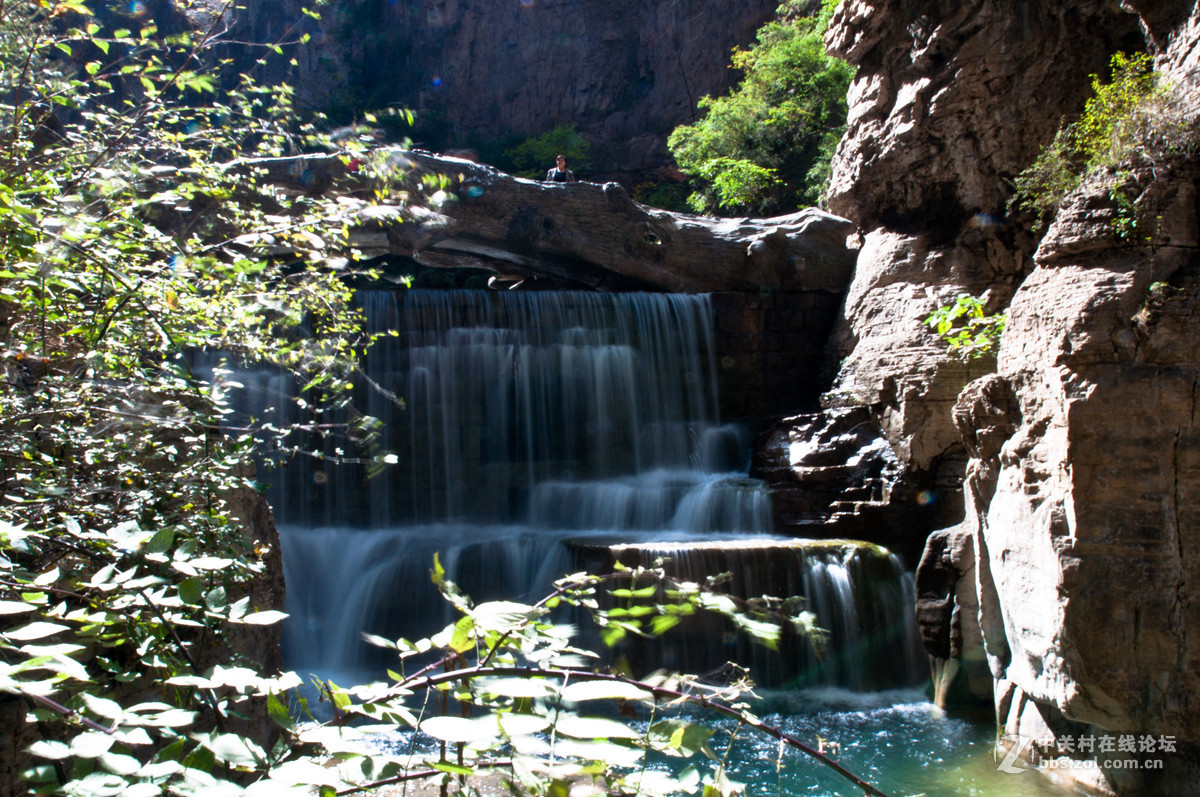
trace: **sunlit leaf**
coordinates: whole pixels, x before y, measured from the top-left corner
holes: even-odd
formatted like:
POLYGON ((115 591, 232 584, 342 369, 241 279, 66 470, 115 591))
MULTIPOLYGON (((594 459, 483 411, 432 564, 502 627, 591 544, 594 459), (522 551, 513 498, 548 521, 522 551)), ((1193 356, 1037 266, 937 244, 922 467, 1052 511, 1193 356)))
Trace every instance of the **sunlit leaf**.
POLYGON ((550 727, 551 723, 548 718, 535 714, 513 713, 505 713, 497 715, 498 723, 505 736, 510 738, 540 733, 550 727))
POLYGON ((481 679, 477 681, 480 691, 486 694, 499 697, 534 698, 548 697, 557 693, 557 684, 544 678, 528 677, 520 678, 493 678, 481 679))
POLYGON ((224 734, 216 733, 214 734, 196 734, 192 736, 206 748, 211 751, 217 760, 238 767, 254 767, 266 761, 266 755, 253 741, 237 734, 228 733, 224 734))
POLYGON ((274 610, 265 610, 248 614, 234 621, 247 624, 256 625, 270 625, 280 622, 288 616, 285 612, 274 610))
POLYGON ((568 684, 561 692, 562 699, 567 701, 578 702, 590 700, 639 700, 651 698, 653 692, 628 682, 612 680, 583 680, 568 684))
POLYGON ((481 744, 498 742, 500 737, 498 724, 494 716, 488 716, 472 719, 448 716, 434 717, 422 721, 419 726, 420 730, 433 737, 451 743, 481 744))
POLYGON ((101 717, 109 719, 119 719, 125 713, 120 704, 115 701, 85 693, 79 695, 89 711, 101 717))
POLYGON ((342 781, 335 771, 308 760, 297 760, 284 763, 271 769, 268 776, 273 784, 280 785, 314 786, 327 785, 336 787, 342 785, 342 781))
POLYGON ((626 746, 609 742, 595 741, 582 741, 571 739, 559 739, 554 746, 555 752, 560 755, 576 757, 584 760, 604 762, 613 766, 636 766, 641 760, 645 752, 639 748, 626 746))
POLYGON ((83 733, 73 738, 69 743, 70 751, 73 756, 84 758, 95 758, 108 752, 116 741, 112 735, 93 731, 83 733))
POLYGON ((28 746, 28 751, 33 755, 43 758, 54 760, 60 760, 69 757, 72 753, 68 745, 64 742, 44 740, 39 740, 28 746))
POLYGON ((31 604, 21 601, 0 601, 0 615, 9 615, 22 613, 35 610, 37 607, 31 604))
POLYGON ((69 626, 56 623, 38 621, 3 633, 7 638, 18 641, 29 641, 44 638, 63 631, 69 630, 69 626))
POLYGON ((572 715, 565 715, 556 720, 555 729, 560 733, 577 738, 585 739, 639 738, 641 734, 624 723, 611 719, 595 717, 584 717, 572 715))

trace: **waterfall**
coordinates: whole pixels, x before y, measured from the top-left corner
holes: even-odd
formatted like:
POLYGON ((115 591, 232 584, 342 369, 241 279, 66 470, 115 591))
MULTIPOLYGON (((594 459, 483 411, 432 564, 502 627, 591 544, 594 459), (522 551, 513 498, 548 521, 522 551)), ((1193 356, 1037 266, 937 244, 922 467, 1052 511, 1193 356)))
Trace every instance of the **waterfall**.
MULTIPOLYGON (((475 599, 537 600, 557 577, 585 566, 609 567, 616 558, 668 556, 683 578, 729 570, 744 594, 804 595, 831 639, 822 661, 797 643, 770 660, 711 629, 628 654, 652 667, 652 657, 705 669, 735 657, 751 660, 757 678, 775 683, 827 683, 863 689, 912 684, 924 676, 923 659, 915 657, 911 583, 893 556, 859 545, 774 539, 770 495, 761 483, 747 477, 750 443, 745 431, 718 418, 712 310, 706 295, 415 291, 360 294, 370 330, 381 337, 365 358, 355 403, 382 421, 378 444, 396 455, 381 477, 366 480, 364 467, 331 464, 356 454, 333 437, 312 441, 325 458, 297 457, 260 472, 281 533, 290 617, 283 630, 288 666, 343 681, 379 677, 389 658, 361 641, 361 632, 412 639, 435 632, 454 617, 428 579, 435 551, 452 579, 475 599)), ((238 412, 282 425, 303 418, 285 399, 296 387, 276 373, 253 369, 239 375, 238 412)))

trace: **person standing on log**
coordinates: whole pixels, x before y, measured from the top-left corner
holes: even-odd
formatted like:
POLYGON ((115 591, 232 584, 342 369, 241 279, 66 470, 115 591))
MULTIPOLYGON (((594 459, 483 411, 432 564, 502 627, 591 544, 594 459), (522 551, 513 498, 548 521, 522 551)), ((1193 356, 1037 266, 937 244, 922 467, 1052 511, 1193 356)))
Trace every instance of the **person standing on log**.
POLYGON ((567 183, 576 181, 575 177, 571 171, 566 167, 566 159, 564 155, 560 154, 556 156, 556 166, 550 169, 546 174, 545 181, 550 182, 554 182, 567 183))

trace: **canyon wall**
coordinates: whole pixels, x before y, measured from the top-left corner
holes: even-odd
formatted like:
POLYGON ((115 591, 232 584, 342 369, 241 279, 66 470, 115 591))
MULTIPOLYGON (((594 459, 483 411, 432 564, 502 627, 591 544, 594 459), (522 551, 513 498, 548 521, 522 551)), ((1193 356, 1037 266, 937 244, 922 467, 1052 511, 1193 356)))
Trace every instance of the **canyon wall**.
MULTIPOLYGON (((289 80, 298 88, 297 101, 309 107, 362 109, 396 106, 415 110, 422 121, 420 134, 437 138, 424 143, 440 147, 468 147, 543 134, 560 125, 574 125, 593 145, 590 167, 579 178, 600 181, 667 166, 666 136, 678 125, 695 121, 697 101, 706 94, 721 94, 738 76, 729 66, 731 48, 753 43, 755 30, 772 17, 778 0, 709 0, 703 3, 632 0, 517 0, 469 3, 462 0, 358 0, 327 5, 322 21, 313 20, 299 12, 300 0, 250 0, 234 19, 228 40, 262 42, 309 40, 284 48, 297 65, 289 69, 286 58, 269 60, 256 76, 289 80)), ((235 56, 245 57, 242 45, 230 45, 235 56)))
POLYGON ((848 129, 835 162, 830 207, 859 224, 864 241, 834 344, 841 366, 829 402, 864 406, 907 470, 916 473, 956 458, 963 463, 963 523, 932 535, 918 574, 921 623, 939 671, 966 693, 988 692, 1012 748, 1032 762, 1058 757, 1056 772, 1100 794, 1198 794, 1200 613, 1193 595, 1200 572, 1200 442, 1196 401, 1200 375, 1200 164, 1194 151, 1132 162, 1096 176, 1068 197, 1045 232, 1007 209, 1012 180, 1052 138, 1061 121, 1079 115, 1094 73, 1103 74, 1114 51, 1153 49, 1159 69, 1194 116, 1200 94, 1200 19, 1194 2, 1078 0, 1054 5, 1017 0, 846 0, 826 38, 831 50, 857 64, 848 129), (1008 324, 997 358, 967 362, 951 354, 921 320, 961 292, 984 297, 990 311, 1008 311, 1008 324), (1147 759, 1148 748, 1063 752, 1062 741, 1087 736, 1149 740, 1160 770, 1110 768, 1097 758, 1147 759))

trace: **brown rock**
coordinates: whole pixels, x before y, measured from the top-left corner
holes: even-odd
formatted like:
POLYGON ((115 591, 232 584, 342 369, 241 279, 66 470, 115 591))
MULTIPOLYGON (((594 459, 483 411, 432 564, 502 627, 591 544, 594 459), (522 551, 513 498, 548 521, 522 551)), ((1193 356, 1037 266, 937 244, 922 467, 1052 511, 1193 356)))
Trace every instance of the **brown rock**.
MULTIPOLYGON (((635 203, 618 183, 549 183, 516 178, 485 165, 419 151, 390 150, 387 155, 399 180, 417 191, 424 176, 444 177, 450 183, 436 200, 437 210, 407 209, 382 219, 376 206, 364 203, 359 215, 366 231, 385 229, 390 253, 412 257, 422 264, 450 268, 465 266, 484 268, 503 274, 546 278, 562 286, 614 290, 656 289, 683 292, 742 291, 755 293, 779 290, 841 293, 852 276, 854 254, 846 242, 853 224, 815 208, 769 219, 732 218, 722 219, 659 210, 635 203)), ((338 156, 306 156, 243 162, 266 173, 269 179, 298 190, 306 190, 305 176, 317 174, 330 178, 321 188, 350 193, 362 188, 342 167, 338 156)))
POLYGON ((929 468, 958 441, 949 413, 959 388, 992 368, 991 363, 962 363, 920 321, 962 292, 985 297, 989 311, 1003 310, 1021 277, 1030 272, 1037 238, 1005 218, 1011 177, 1027 166, 1058 127, 1059 115, 1045 113, 1048 106, 1067 114, 1079 110, 1090 89, 1089 75, 1103 70, 1113 49, 1140 42, 1136 18, 1101 0, 1047 5, 973 0, 944 11, 937 4, 912 0, 851 0, 839 6, 825 40, 831 51, 857 65, 847 130, 834 161, 829 207, 856 222, 866 235, 834 345, 842 364, 835 391, 882 410, 884 430, 903 461, 917 469, 929 468), (1074 35, 1084 28, 1095 35, 1074 35))

